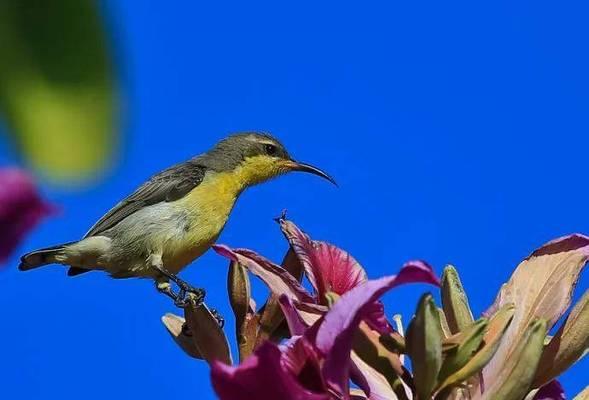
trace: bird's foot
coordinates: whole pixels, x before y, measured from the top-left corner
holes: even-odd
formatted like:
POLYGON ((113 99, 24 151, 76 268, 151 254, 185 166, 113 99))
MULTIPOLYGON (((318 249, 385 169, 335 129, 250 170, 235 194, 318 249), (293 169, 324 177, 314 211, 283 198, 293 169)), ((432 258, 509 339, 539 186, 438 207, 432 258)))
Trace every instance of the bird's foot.
POLYGON ((198 306, 203 303, 206 295, 205 289, 195 288, 182 281, 184 283, 181 287, 180 284, 178 292, 174 292, 169 282, 157 282, 156 287, 159 292, 171 298, 176 306, 180 308, 184 308, 188 305, 192 303, 198 306))
POLYGON ((180 308, 184 308, 189 305, 193 305, 197 307, 203 304, 206 293, 204 289, 190 287, 189 291, 182 289, 179 290, 177 297, 174 302, 175 305, 180 308))

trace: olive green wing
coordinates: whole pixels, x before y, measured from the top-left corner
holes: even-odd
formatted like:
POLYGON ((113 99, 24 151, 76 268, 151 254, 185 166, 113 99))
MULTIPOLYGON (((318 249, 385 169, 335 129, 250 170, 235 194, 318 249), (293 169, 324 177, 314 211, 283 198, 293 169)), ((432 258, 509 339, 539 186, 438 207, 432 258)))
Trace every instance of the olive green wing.
POLYGON ((96 236, 113 227, 126 218, 144 207, 163 202, 169 202, 177 200, 183 197, 202 182, 206 171, 206 167, 195 164, 189 161, 172 167, 154 176, 148 181, 141 186, 132 194, 120 202, 103 216, 88 232, 84 237, 96 236))

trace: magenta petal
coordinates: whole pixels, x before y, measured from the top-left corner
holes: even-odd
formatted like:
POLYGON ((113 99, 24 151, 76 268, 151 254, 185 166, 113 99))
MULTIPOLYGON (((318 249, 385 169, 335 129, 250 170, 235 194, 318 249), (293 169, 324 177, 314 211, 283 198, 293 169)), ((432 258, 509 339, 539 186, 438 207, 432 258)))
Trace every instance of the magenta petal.
POLYGON ((328 396, 324 394, 313 393, 303 388, 296 380, 289 370, 284 367, 281 361, 282 354, 277 346, 270 342, 265 342, 249 357, 240 365, 235 367, 218 362, 213 363, 211 371, 212 384, 217 394, 221 400, 274 400, 278 399, 289 400, 329 400, 328 396))
POLYGON ((5 168, 0 170, 0 263, 5 262, 15 248, 27 233, 45 217, 53 213, 55 208, 42 200, 31 177, 25 172, 16 168, 5 168))
POLYGON ((303 302, 315 302, 312 297, 289 272, 280 266, 275 264, 254 252, 246 249, 232 249, 224 245, 214 245, 213 248, 217 253, 239 263, 244 266, 255 275, 262 279, 272 292, 278 295, 285 295, 292 299, 296 299, 303 302))
POLYGON ((302 336, 295 336, 283 343, 280 347, 282 351, 282 363, 293 375, 297 377, 298 383, 308 390, 314 393, 326 393, 326 389, 324 381, 321 375, 320 363, 318 355, 314 347, 310 343, 306 337, 302 336))
POLYGON ((301 371, 309 358, 307 349, 303 342, 302 336, 292 336, 292 337, 283 342, 279 347, 282 353, 282 363, 293 375, 297 376, 301 371))
POLYGON ((393 329, 386 317, 384 313, 384 306, 381 301, 376 301, 366 307, 364 319, 368 324, 371 328, 383 334, 393 332, 393 329))
POLYGON ((413 282, 440 283, 430 266, 422 262, 405 264, 398 275, 386 277, 376 280, 371 280, 351 290, 340 298, 325 316, 317 331, 315 342, 316 347, 325 358, 323 369, 324 378, 330 387, 340 393, 347 393, 350 363, 350 353, 354 333, 360 321, 365 315, 368 307, 387 291, 402 284, 413 282))
POLYGON ((333 245, 324 242, 312 240, 293 223, 285 219, 280 219, 279 223, 282 231, 300 260, 311 283, 317 292, 320 302, 324 302, 324 295, 330 291, 341 295, 367 279, 365 271, 349 253, 333 245))
POLYGON ((538 392, 534 396, 533 400, 565 400, 566 398, 564 390, 560 383, 556 380, 552 380, 552 381, 540 388, 538 392))
POLYGON ((420 260, 412 260, 405 263, 402 267, 397 277, 405 283, 428 283, 433 285, 440 286, 440 280, 434 272, 432 267, 426 261, 420 260))
POLYGON ((299 314, 298 310, 294 306, 291 300, 286 295, 281 295, 279 299, 279 303, 288 325, 289 329, 292 336, 299 335, 303 335, 307 328, 308 327, 303 320, 299 314))

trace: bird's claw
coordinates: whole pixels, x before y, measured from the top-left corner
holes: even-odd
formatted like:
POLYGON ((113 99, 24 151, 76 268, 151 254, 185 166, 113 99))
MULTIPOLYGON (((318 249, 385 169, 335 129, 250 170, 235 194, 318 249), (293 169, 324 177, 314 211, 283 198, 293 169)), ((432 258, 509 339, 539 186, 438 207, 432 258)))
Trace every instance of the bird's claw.
POLYGON ((196 288, 190 285, 176 276, 162 269, 165 273, 162 274, 175 283, 179 288, 178 292, 174 292, 169 282, 156 282, 156 287, 159 292, 164 294, 171 298, 176 306, 180 308, 184 308, 190 304, 200 306, 204 301, 206 294, 205 290, 200 288, 196 288))
POLYGON ((180 288, 180 289, 174 300, 175 305, 180 308, 184 308, 189 305, 193 305, 197 307, 203 304, 206 293, 204 289, 196 288, 189 286, 187 291, 186 288, 180 288))

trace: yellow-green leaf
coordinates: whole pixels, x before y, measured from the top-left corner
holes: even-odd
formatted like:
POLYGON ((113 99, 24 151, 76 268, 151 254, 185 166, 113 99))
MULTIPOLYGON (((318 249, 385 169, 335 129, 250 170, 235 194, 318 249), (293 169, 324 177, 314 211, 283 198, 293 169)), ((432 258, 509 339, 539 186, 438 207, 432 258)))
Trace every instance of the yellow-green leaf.
POLYGON ((115 93, 112 62, 109 55, 109 47, 98 4, 91 0, 66 0, 43 2, 28 0, 0 1, 0 112, 8 123, 9 131, 34 166, 50 177, 57 179, 88 178, 100 168, 110 156, 115 140, 116 124, 115 111, 118 107, 115 93))
POLYGON ((460 384, 480 372, 493 356, 498 348, 502 338, 512 319, 515 311, 515 306, 512 304, 505 304, 493 315, 489 321, 487 329, 483 338, 483 345, 471 358, 464 366, 446 378, 439 384, 438 391, 460 384))
POLYGON ((469 306, 467 297, 461 282, 457 270, 449 264, 444 270, 441 289, 442 297, 442 304, 447 323, 450 330, 453 334, 463 331, 475 321, 469 306))
POLYGON ((406 337, 406 344, 407 352, 411 359, 416 390, 420 399, 429 399, 437 382, 437 377, 439 373, 442 361, 442 340, 443 336, 438 311, 431 294, 425 294, 420 300, 416 314, 408 326, 406 337))
POLYGON ((459 370, 470 361, 472 357, 477 351, 481 345, 488 325, 488 320, 485 318, 481 318, 471 325, 463 332, 459 334, 455 339, 457 346, 448 351, 442 365, 438 378, 439 381, 443 381, 449 376, 459 370))

